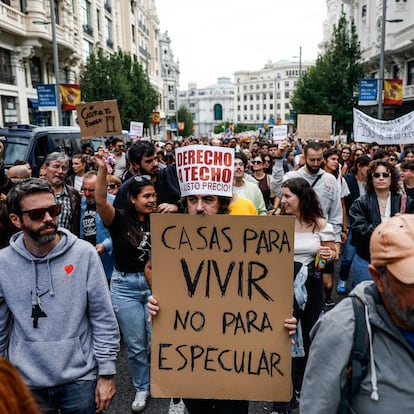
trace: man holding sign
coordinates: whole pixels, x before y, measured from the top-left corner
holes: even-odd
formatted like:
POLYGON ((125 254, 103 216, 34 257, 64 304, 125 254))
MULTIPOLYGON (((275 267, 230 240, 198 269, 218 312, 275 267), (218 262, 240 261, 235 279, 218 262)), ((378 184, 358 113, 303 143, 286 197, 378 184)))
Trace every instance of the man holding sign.
MULTIPOLYGON (((154 292, 159 292, 168 285, 170 293, 165 296, 165 291, 159 296, 163 303, 163 313, 158 317, 153 330, 152 369, 152 395, 162 396, 182 395, 189 414, 211 413, 248 414, 249 395, 238 385, 246 379, 259 382, 260 377, 273 380, 281 374, 283 367, 271 359, 277 355, 278 344, 275 340, 276 331, 284 331, 277 319, 272 328, 271 335, 259 337, 263 340, 260 362, 254 360, 258 355, 251 350, 245 352, 237 350, 241 336, 237 328, 228 321, 227 326, 208 322, 222 311, 223 321, 231 314, 235 316, 234 306, 246 304, 253 309, 260 301, 275 309, 283 300, 269 287, 275 282, 271 278, 270 269, 257 278, 252 274, 255 266, 263 266, 257 261, 251 261, 245 266, 239 261, 237 275, 232 277, 233 267, 229 267, 225 280, 220 279, 221 256, 227 254, 232 258, 244 255, 238 243, 238 236, 249 230, 247 225, 236 225, 232 233, 230 218, 215 218, 214 223, 206 216, 227 214, 232 192, 234 152, 228 149, 197 146, 192 146, 177 152, 177 169, 185 210, 191 217, 153 216, 152 227, 155 242, 153 246, 154 292), (173 342, 177 329, 166 335, 163 323, 179 312, 177 307, 192 304, 197 311, 192 314, 191 321, 197 325, 197 317, 206 318, 206 326, 200 326, 195 330, 182 328, 178 340, 181 345, 173 346, 165 342, 173 342), (208 259, 207 267, 203 265, 206 254, 193 237, 204 239, 211 231, 211 237, 205 248, 212 251, 220 244, 217 254, 208 259), (193 253, 201 255, 202 261, 195 276, 191 278, 193 253), (188 294, 178 296, 175 290, 183 281, 179 279, 180 267, 186 282, 184 288, 188 294), (207 392, 196 388, 206 388, 211 385, 207 381, 201 380, 199 376, 206 376, 216 382, 214 391, 207 392), (189 362, 187 352, 202 353, 205 360, 200 366, 200 355, 189 362), (157 246, 161 242, 172 255, 158 261, 163 246, 157 246), (238 285, 239 289, 235 299, 231 297, 230 289, 238 285), (204 283, 206 268, 214 269, 215 275, 208 276, 204 283), (234 365, 237 358, 247 359, 237 369, 234 365), (164 263, 168 263, 170 272, 160 272, 164 263), (212 343, 202 343, 206 331, 212 343), (171 271, 174 261, 178 259, 176 273, 171 271), (167 376, 172 380, 167 386, 162 382, 167 376), (182 355, 178 361, 174 356, 175 352, 182 355), (270 339, 271 344, 267 349, 264 343, 270 339), (217 278, 219 282, 221 294, 217 292, 217 278), (182 345, 186 343, 200 342, 196 345, 182 345), (251 274, 244 280, 244 272, 251 274), (198 229, 190 228, 196 222, 198 229), (201 386, 194 386, 194 382, 199 382, 201 386), (181 235, 176 238, 178 228, 181 235), (246 400, 238 400, 242 395, 246 400), (177 239, 180 247, 175 246, 177 239), (221 333, 216 336, 214 330, 221 333), (230 378, 227 382, 222 378, 230 378)), ((284 327, 292 336, 296 329, 295 317, 284 320, 284 327)), ((157 300, 149 297, 148 311, 154 316, 160 311, 157 300)), ((257 330, 270 328, 272 317, 270 309, 269 319, 260 326, 261 322, 250 320, 257 330)), ((289 244, 287 235, 284 242, 274 242, 281 251, 289 244)), ((253 336, 246 334, 246 348, 250 345, 253 336)), ((183 319, 178 315, 177 324, 185 325, 183 319)), ((291 302, 288 294, 286 301, 288 309, 291 302)), ((285 375, 289 382, 290 376, 286 371, 285 375)), ((249 220, 264 220, 257 217, 249 220)), ((241 219, 234 216, 234 222, 241 219)), ((277 253, 273 252, 271 256, 275 258, 277 253)))

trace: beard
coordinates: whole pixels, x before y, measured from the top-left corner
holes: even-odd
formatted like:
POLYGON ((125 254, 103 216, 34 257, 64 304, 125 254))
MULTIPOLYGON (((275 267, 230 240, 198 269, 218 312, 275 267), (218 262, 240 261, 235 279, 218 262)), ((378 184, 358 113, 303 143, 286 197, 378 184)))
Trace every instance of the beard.
POLYGON ((396 317, 408 327, 411 329, 414 329, 414 305, 409 307, 405 309, 401 309, 397 303, 392 293, 388 287, 388 283, 383 281, 385 288, 383 293, 390 307, 394 313, 396 317))
POLYGON ((306 165, 306 166, 308 170, 311 174, 315 174, 319 171, 320 167, 321 166, 311 166, 307 164, 306 165))
POLYGON ((57 230, 58 226, 56 224, 52 223, 46 223, 38 228, 37 230, 24 226, 23 225, 23 229, 25 233, 29 237, 36 242, 40 244, 47 244, 55 240, 57 234, 57 230), (41 232, 46 229, 48 229, 49 228, 55 230, 46 234, 42 234, 41 232))

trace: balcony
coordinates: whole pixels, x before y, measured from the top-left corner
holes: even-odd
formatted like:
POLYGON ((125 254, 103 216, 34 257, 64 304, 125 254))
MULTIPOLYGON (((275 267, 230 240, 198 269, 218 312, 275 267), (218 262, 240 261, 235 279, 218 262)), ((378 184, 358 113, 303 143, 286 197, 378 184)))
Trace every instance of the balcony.
POLYGON ((2 28, 10 30, 13 32, 20 31, 25 29, 25 15, 19 11, 1 2, 0 3, 0 20, 2 28))
POLYGON ((0 73, 0 83, 12 85, 16 85, 16 81, 15 76, 14 76, 10 74, 0 73))

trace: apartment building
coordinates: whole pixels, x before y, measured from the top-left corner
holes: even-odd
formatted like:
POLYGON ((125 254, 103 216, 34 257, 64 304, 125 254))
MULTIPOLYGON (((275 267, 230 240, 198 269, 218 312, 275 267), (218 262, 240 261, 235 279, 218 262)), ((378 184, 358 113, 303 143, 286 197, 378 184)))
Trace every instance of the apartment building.
MULTIPOLYGON (((136 57, 146 71, 152 84, 162 97, 163 91, 163 82, 160 59, 160 41, 159 24, 154 0, 4 0, 0 0, 0 125, 7 126, 32 123, 40 125, 57 125, 57 111, 39 111, 36 87, 40 84, 56 84, 53 45, 55 39, 57 46, 59 83, 74 83, 78 81, 80 68, 97 45, 102 47, 106 53, 112 53, 120 48, 136 57), (56 35, 53 39, 51 7, 51 2, 54 10, 56 35)), ((74 125, 76 118, 76 111, 62 111, 62 121, 63 125, 74 125)))
MULTIPOLYGON (((414 36, 414 2, 409 0, 327 0, 327 19, 324 29, 324 38, 325 42, 330 38, 333 25, 338 19, 343 10, 349 18, 354 20, 362 50, 362 58, 367 66, 368 77, 380 78, 380 59, 382 39, 383 2, 386 1, 384 52, 384 78, 396 78, 403 79, 403 104, 399 106, 384 106, 384 119, 391 119, 414 110, 414 44, 412 40, 414 36)), ((363 108, 373 116, 377 116, 377 106, 363 108)))

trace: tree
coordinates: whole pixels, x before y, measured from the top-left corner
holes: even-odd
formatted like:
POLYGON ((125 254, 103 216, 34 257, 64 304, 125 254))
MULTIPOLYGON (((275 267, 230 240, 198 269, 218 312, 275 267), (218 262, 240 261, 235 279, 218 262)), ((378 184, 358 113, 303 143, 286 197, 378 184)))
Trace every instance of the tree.
POLYGON ((360 79, 364 76, 364 70, 361 60, 361 51, 356 29, 354 23, 349 24, 343 12, 337 24, 333 30, 333 36, 326 49, 325 53, 317 59, 316 64, 309 69, 302 77, 298 84, 296 91, 291 101, 293 107, 298 113, 315 114, 325 114, 332 115, 338 129, 343 129, 349 133, 352 129, 352 112, 357 103, 357 93, 360 79))
POLYGON ((194 134, 193 125, 193 119, 191 114, 187 109, 186 107, 182 106, 181 106, 178 111, 178 122, 183 122, 184 124, 184 129, 183 131, 179 131, 180 135, 187 137, 194 134))
POLYGON ((159 103, 159 95, 156 90, 152 87, 147 75, 138 61, 120 50, 112 55, 106 56, 102 48, 98 48, 96 52, 90 55, 87 64, 81 69, 80 79, 82 98, 86 102, 109 100, 116 99, 117 101, 123 128, 129 130, 130 121, 138 121, 145 122, 149 127, 151 113, 155 110, 159 103))

